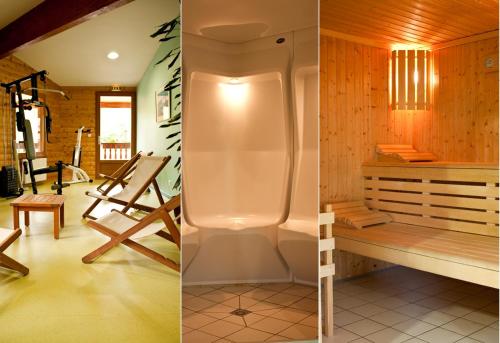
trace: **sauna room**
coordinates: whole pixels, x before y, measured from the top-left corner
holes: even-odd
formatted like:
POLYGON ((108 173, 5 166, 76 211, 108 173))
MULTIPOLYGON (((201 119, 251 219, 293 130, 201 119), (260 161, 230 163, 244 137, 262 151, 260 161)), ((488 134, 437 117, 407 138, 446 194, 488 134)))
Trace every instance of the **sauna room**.
POLYGON ((498 135, 499 123, 498 84, 498 1, 449 0, 445 1, 349 0, 322 0, 320 18, 320 182, 321 224, 323 342, 498 342, 498 234, 498 135))
POLYGON ((1 320, 0 342, 32 343, 37 342, 63 343, 68 342, 180 342, 180 242, 178 226, 173 222, 172 210, 179 209, 178 159, 176 126, 166 127, 180 111, 174 102, 180 95, 165 88, 180 70, 180 63, 173 60, 180 48, 179 25, 179 4, 177 0, 92 1, 40 0, 0 0, 0 313, 1 320), (159 222, 157 227, 143 226, 146 220, 157 219, 160 213, 164 219, 164 225, 159 222))

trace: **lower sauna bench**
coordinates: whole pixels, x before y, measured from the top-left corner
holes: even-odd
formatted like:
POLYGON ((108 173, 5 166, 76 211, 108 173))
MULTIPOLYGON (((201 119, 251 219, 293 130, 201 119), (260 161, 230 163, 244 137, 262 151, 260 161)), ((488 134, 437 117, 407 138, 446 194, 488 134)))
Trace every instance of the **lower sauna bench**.
POLYGON ((371 162, 363 165, 365 203, 371 210, 382 211, 390 215, 393 220, 391 223, 376 225, 361 229, 335 224, 333 230, 337 249, 441 275, 495 288, 499 288, 498 207, 498 165, 429 162, 431 163, 408 164, 371 162))

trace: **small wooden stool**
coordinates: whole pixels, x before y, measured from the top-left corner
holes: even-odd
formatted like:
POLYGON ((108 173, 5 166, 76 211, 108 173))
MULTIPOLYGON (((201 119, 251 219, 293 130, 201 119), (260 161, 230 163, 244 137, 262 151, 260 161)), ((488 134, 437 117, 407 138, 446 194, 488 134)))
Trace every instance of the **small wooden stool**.
POLYGON ((19 212, 24 211, 25 226, 30 226, 29 212, 53 212, 54 216, 54 238, 59 239, 59 230, 64 227, 64 195, 46 194, 26 194, 14 200, 10 205, 13 207, 13 213, 14 229, 19 228, 19 212))

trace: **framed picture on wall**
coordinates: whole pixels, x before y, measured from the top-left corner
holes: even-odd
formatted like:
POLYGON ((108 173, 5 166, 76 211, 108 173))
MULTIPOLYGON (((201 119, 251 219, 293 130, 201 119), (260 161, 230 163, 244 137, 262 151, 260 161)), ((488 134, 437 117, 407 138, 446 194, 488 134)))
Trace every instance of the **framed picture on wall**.
POLYGON ((171 92, 162 90, 163 91, 156 92, 156 122, 159 123, 163 122, 171 118, 171 98, 170 93, 171 92))

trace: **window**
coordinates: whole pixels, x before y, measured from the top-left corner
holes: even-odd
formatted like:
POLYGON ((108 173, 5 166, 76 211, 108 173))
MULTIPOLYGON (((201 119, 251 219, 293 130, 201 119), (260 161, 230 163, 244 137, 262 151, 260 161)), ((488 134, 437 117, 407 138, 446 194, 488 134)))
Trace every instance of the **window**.
MULTIPOLYGON (((36 154, 38 158, 45 155, 45 114, 45 109, 34 107, 30 110, 25 110, 25 118, 30 121, 32 129, 33 138, 36 154)), ((16 130, 16 146, 18 154, 25 155, 25 150, 22 132, 16 130)), ((30 96, 23 95, 23 99, 30 99, 30 96)))

